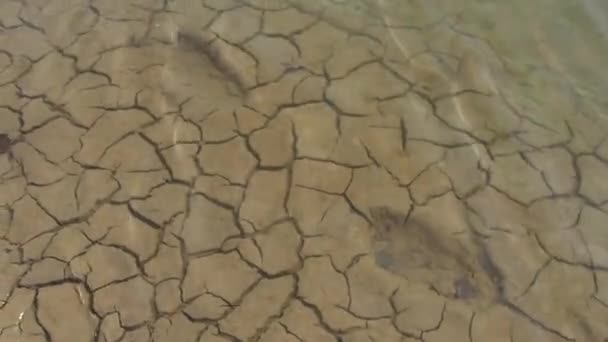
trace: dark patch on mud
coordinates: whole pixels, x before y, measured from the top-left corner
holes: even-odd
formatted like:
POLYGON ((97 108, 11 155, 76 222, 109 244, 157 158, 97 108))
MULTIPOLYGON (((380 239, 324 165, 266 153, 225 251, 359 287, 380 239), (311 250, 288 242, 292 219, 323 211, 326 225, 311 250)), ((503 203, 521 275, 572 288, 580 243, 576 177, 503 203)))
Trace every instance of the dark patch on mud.
POLYGON ((376 229, 377 237, 381 238, 395 229, 399 229, 403 228, 408 218, 407 216, 397 211, 387 207, 374 207, 370 208, 370 213, 376 229))
POLYGON ((376 264, 381 267, 387 269, 394 266, 395 261, 392 255, 386 251, 384 250, 379 250, 374 253, 376 264))
POLYGON ((503 276, 483 245, 479 245, 473 238, 456 237, 441 227, 434 227, 421 218, 414 215, 408 215, 387 207, 369 208, 374 229, 374 256, 377 265, 391 272, 409 279, 422 281, 443 294, 457 299, 468 300, 477 298, 481 295, 494 297, 502 292, 503 276))
POLYGON ((11 140, 8 136, 7 134, 0 134, 0 154, 4 154, 10 151, 11 144, 11 140))
POLYGON ((238 66, 233 65, 226 49, 222 48, 226 44, 212 34, 208 34, 179 31, 177 37, 177 45, 206 57, 217 72, 222 75, 222 78, 232 85, 238 91, 239 95, 244 96, 247 92, 247 88, 241 74, 238 69, 238 66))
POLYGON ((411 267, 430 267, 435 266, 440 269, 452 267, 467 269, 466 263, 462 260, 461 256, 456 254, 453 250, 453 246, 448 246, 444 238, 440 236, 427 224, 419 220, 386 207, 378 207, 369 209, 376 228, 376 239, 380 241, 384 241, 390 244, 400 244, 392 249, 400 251, 401 256, 408 256, 407 260, 400 260, 411 267))
POLYGON ((477 291, 475 287, 467 277, 463 277, 458 279, 454 282, 454 286, 455 298, 460 299, 471 299, 477 296, 477 291))
POLYGON ((494 262, 491 257, 487 249, 482 245, 479 253, 478 260, 481 267, 491 282, 493 283, 498 295, 502 298, 504 295, 504 278, 502 273, 498 267, 494 262))

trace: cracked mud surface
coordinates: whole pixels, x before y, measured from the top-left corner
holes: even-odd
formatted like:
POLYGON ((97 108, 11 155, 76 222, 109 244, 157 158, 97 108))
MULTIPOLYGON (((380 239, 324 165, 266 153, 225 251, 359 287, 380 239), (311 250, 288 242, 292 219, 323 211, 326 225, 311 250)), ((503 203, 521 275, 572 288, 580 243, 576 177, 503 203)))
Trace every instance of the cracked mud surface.
POLYGON ((175 341, 444 342, 608 341, 608 143, 604 71, 593 69, 608 50, 579 31, 550 30, 540 22, 554 15, 583 16, 580 8, 546 7, 537 24, 512 28, 513 18, 530 18, 512 6, 469 6, 470 1, 138 0, 5 0, 0 3, 0 342, 17 341, 104 342, 175 341), (570 52, 562 49, 558 39, 580 40, 570 52), (572 50, 589 64, 567 59, 572 50), (517 40, 506 33, 521 30, 517 40))

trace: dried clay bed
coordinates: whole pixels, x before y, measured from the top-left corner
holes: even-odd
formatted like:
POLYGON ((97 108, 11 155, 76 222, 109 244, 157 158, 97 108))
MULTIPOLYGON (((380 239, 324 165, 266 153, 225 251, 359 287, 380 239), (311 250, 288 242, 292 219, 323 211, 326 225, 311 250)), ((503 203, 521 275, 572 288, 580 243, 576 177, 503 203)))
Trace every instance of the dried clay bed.
POLYGON ((518 27, 513 20, 523 16, 513 8, 467 7, 465 1, 435 1, 89 0, 2 0, 0 10, 0 341, 113 342, 122 341, 449 342, 608 341, 608 143, 600 68, 590 72, 602 47, 588 41, 569 48, 584 65, 565 60, 554 42, 569 35, 534 26, 518 27), (513 30, 520 40, 499 34, 513 30))

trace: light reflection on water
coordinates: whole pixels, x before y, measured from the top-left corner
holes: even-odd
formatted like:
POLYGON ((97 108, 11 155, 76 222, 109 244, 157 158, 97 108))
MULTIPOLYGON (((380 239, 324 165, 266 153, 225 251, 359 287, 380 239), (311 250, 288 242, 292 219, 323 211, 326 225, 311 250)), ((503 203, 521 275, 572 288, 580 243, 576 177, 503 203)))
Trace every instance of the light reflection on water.
MULTIPOLYGON (((583 0, 579 1, 559 0, 528 1, 524 0, 505 1, 491 0, 410 0, 406 1, 388 0, 319 0, 315 1, 291 0, 309 7, 340 5, 341 13, 345 20, 352 21, 353 16, 359 16, 368 22, 380 21, 391 26, 418 28, 436 24, 446 20, 452 20, 457 27, 465 32, 486 40, 492 45, 496 52, 508 65, 522 83, 529 82, 530 74, 540 70, 544 70, 559 74, 566 86, 571 88, 575 96, 589 99, 602 107, 608 105, 604 95, 608 89, 608 69, 604 66, 608 58, 608 3, 600 0, 583 0), (351 11, 343 11, 345 4, 351 11)), ((404 51, 408 51, 408 46, 395 37, 396 44, 404 51)))

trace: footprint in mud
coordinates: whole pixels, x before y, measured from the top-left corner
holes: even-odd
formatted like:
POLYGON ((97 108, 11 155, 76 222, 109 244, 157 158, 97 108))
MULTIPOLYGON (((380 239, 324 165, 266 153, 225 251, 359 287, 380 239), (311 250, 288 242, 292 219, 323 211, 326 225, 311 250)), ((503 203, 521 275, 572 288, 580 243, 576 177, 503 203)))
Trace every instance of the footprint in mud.
POLYGON ((475 243, 468 243, 442 232, 438 227, 432 227, 419 218, 410 217, 386 207, 376 207, 370 209, 375 231, 374 241, 375 259, 377 265, 393 273, 409 279, 426 283, 439 292, 447 296, 460 299, 471 299, 479 297, 481 294, 490 295, 495 292, 493 283, 487 269, 482 265, 479 251, 475 243))

